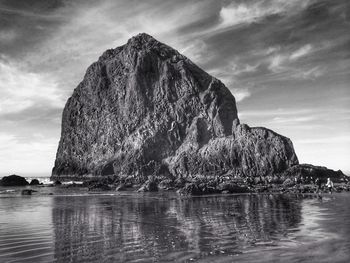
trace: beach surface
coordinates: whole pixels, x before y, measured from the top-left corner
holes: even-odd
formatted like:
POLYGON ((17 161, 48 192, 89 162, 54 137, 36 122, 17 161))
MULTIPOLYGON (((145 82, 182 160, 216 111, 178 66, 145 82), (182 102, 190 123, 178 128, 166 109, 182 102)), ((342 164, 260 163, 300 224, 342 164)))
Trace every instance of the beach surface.
POLYGON ((92 193, 80 188, 38 187, 38 191, 31 196, 21 196, 21 187, 0 188, 0 262, 231 262, 349 262, 350 258, 350 193, 324 194, 320 196, 307 194, 261 194, 215 195, 195 197, 181 197, 173 192, 145 193, 125 192, 96 192, 92 193))

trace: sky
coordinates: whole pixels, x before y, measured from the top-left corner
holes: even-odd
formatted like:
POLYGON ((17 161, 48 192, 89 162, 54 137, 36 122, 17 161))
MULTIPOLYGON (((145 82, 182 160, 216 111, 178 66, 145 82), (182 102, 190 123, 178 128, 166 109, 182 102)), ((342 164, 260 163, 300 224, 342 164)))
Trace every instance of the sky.
POLYGON ((147 33, 181 52, 209 73, 221 80, 236 97, 240 121, 252 126, 265 126, 291 139, 300 162, 324 166, 337 170, 350 171, 350 0, 222 0, 118 0, 0 0, 0 176, 16 173, 24 175, 35 174, 50 175, 53 165, 60 135, 61 115, 65 103, 83 77, 86 70, 105 50, 125 44, 130 37, 142 32, 147 33))

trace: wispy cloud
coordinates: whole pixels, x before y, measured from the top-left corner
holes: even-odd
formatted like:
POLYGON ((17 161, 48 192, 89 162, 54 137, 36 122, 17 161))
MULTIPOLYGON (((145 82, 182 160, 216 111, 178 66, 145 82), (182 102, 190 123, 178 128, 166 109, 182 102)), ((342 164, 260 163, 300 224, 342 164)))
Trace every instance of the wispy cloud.
POLYGON ((313 63, 298 63, 298 61, 309 56, 314 52, 319 52, 323 49, 320 48, 316 49, 310 44, 306 44, 295 50, 290 52, 286 51, 282 51, 279 49, 272 50, 267 56, 266 60, 269 64, 268 65, 268 69, 273 73, 278 73, 274 75, 274 79, 309 79, 313 80, 317 78, 322 76, 325 71, 324 66, 316 65, 313 63))
MULTIPOLYGON (((251 87, 248 85, 242 86, 237 82, 236 75, 240 75, 238 74, 243 73, 244 69, 240 69, 241 72, 237 74, 236 68, 234 68, 238 66, 231 66, 225 68, 220 70, 221 69, 218 69, 209 71, 210 74, 217 78, 221 80, 224 84, 231 92, 234 96, 236 100, 236 102, 241 102, 252 95, 251 91, 251 87)), ((245 72, 249 71, 253 71, 254 70, 248 68, 245 72)))
POLYGON ((4 43, 9 43, 13 41, 17 38, 17 34, 16 31, 12 30, 4 30, 0 31, 0 41, 4 43))
POLYGON ((311 44, 306 44, 308 45, 305 45, 300 48, 292 53, 289 58, 291 60, 295 60, 307 55, 308 54, 312 51, 313 48, 311 44))
POLYGON ((247 98, 248 98, 252 95, 250 90, 247 88, 231 88, 230 90, 235 97, 236 101, 236 102, 240 102, 247 98))
POLYGON ((284 52, 279 52, 279 50, 274 50, 269 53, 269 54, 273 54, 270 56, 270 63, 269 67, 273 72, 277 72, 285 70, 289 65, 290 63, 294 63, 297 60, 309 54, 313 49, 312 45, 311 44, 307 44, 291 52, 287 52, 283 53, 284 52))
POLYGON ((304 116, 300 117, 291 117, 287 118, 283 117, 274 117, 271 122, 278 124, 286 123, 290 125, 294 125, 296 123, 303 123, 312 121, 316 119, 316 117, 314 116, 304 116))
POLYGON ((254 65, 247 64, 243 63, 232 63, 232 67, 233 75, 238 76, 243 74, 248 73, 256 72, 258 67, 261 64, 257 63, 254 65))
POLYGON ((64 101, 58 92, 57 85, 52 79, 52 77, 34 73, 27 73, 22 70, 16 65, 7 63, 0 61, 0 96, 2 99, 0 106, 0 115, 8 113, 21 111, 34 105, 35 104, 43 101, 49 105, 63 107, 64 101))
POLYGON ((221 24, 218 26, 222 28, 226 27, 253 23, 265 18, 265 17, 278 14, 291 15, 300 10, 304 8, 308 5, 310 1, 296 0, 288 1, 274 0, 266 1, 260 0, 258 1, 251 1, 236 3, 238 2, 233 2, 226 6, 222 7, 220 12, 221 24))

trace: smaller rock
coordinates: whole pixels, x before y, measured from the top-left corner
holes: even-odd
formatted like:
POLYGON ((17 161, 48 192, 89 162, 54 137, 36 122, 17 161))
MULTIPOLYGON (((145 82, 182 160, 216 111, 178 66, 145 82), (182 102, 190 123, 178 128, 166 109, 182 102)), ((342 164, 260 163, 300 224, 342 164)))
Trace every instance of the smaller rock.
POLYGON ((159 189, 166 190, 170 190, 174 189, 174 181, 170 179, 165 179, 161 181, 158 185, 159 189))
POLYGON ((121 184, 118 184, 115 190, 116 191, 124 191, 128 188, 127 187, 124 183, 119 183, 121 184))
POLYGON ((25 186, 29 184, 24 177, 23 177, 16 175, 9 175, 11 176, 6 176, 1 179, 0 182, 0 186, 25 186))
POLYGON ((31 179, 30 185, 35 186, 36 185, 40 185, 40 183, 38 179, 33 179, 32 181, 31 179))
POLYGON ((186 196, 191 195, 202 195, 203 193, 202 191, 196 183, 187 183, 185 186, 177 191, 178 194, 186 196))
POLYGON ((57 179, 54 183, 55 186, 63 184, 58 180, 57 179))
POLYGON ((30 189, 25 189, 21 191, 21 194, 24 195, 32 195, 33 192, 37 192, 37 191, 30 189))
POLYGON ((283 186, 286 187, 291 187, 295 185, 295 183, 292 179, 288 178, 284 180, 286 181, 283 182, 283 186))
POLYGON ((138 189, 138 192, 154 192, 158 191, 158 186, 154 178, 153 177, 149 177, 147 181, 138 189))

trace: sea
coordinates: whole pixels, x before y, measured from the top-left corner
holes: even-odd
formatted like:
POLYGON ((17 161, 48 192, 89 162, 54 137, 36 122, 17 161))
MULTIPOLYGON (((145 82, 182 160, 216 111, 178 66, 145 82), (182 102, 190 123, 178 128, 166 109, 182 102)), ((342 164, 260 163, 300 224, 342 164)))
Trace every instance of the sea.
MULTIPOLYGON (((21 262, 350 262, 350 193, 340 193, 316 195, 310 194, 257 194, 215 195, 195 197, 182 197, 173 192, 144 193, 126 192, 90 192, 81 187, 52 186, 0 187, 0 263, 21 262), (28 188, 36 190, 31 196, 21 195, 21 191, 28 188)), ((41 178, 42 182, 49 183, 49 178, 41 178)))

